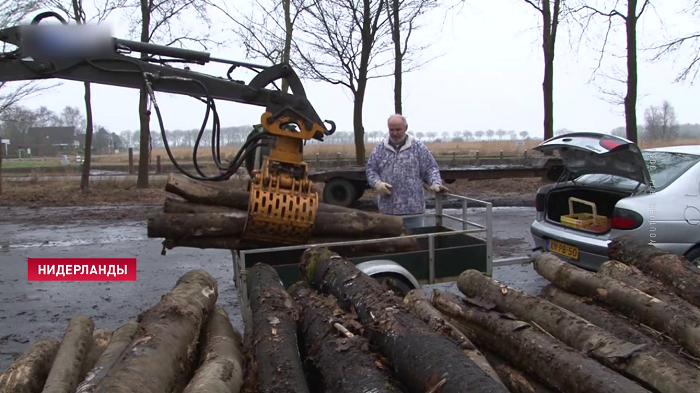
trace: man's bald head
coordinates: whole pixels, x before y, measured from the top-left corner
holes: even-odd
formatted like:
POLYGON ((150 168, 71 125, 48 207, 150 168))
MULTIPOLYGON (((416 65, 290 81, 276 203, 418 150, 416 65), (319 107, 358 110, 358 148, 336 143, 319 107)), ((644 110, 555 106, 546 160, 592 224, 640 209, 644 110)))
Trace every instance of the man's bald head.
POLYGON ((388 120, 388 126, 390 139, 396 143, 401 142, 405 137, 406 132, 408 127, 408 124, 405 117, 399 114, 395 114, 390 116, 388 120))

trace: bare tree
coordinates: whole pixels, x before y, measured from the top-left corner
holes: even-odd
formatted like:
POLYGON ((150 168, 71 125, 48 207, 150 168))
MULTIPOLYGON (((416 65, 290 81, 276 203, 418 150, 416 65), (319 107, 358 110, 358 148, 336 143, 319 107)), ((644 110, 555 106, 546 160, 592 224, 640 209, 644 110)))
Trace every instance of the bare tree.
POLYGON ((529 136, 529 132, 524 130, 519 132, 519 136, 524 140, 528 138, 529 136))
MULTIPOLYGON (((622 101, 624 105, 626 136, 630 141, 637 143, 638 139, 636 107, 638 96, 637 44, 637 23, 647 8, 651 7, 651 0, 626 0, 626 11, 618 11, 619 0, 615 0, 614 5, 605 12, 586 4, 579 7, 573 11, 580 15, 579 23, 585 32, 592 19, 598 17, 607 18, 607 29, 600 50, 600 55, 594 75, 600 68, 609 40, 609 36, 614 24, 614 20, 618 19, 624 22, 626 37, 626 93, 622 101)), ((610 91, 605 93, 615 95, 610 91)))
MULTIPOLYGON (((700 38, 700 30, 690 33, 688 33, 672 39, 662 44, 652 46, 651 49, 657 52, 652 59, 654 61, 658 60, 668 55, 681 49, 685 46, 692 46, 690 58, 676 78, 676 82, 685 81, 690 76, 692 84, 700 71, 700 38)), ((691 0, 691 5, 684 11, 696 16, 700 14, 700 0, 691 0)))
POLYGON ((382 69, 391 61, 381 61, 380 56, 392 48, 386 38, 390 34, 385 14, 386 0, 309 0, 312 1, 302 14, 293 45, 299 58, 299 68, 303 74, 315 80, 343 86, 350 90, 354 97, 353 112, 353 127, 355 141, 356 159, 358 165, 363 165, 365 161, 363 114, 364 101, 369 79, 385 77, 392 74, 381 74, 382 69))
POLYGON ((678 137, 679 126, 677 120, 674 107, 667 101, 664 101, 661 106, 651 106, 646 109, 644 114, 645 120, 644 138, 653 141, 662 141, 674 139, 678 137))
MULTIPOLYGON (((132 19, 131 28, 132 34, 138 30, 140 41, 146 43, 157 43, 168 46, 177 45, 184 47, 186 43, 194 43, 207 50, 207 45, 216 44, 209 36, 211 21, 208 15, 208 2, 204 0, 129 0, 128 6, 140 10, 139 17, 132 19), (199 23, 178 24, 178 18, 185 14, 199 23), (200 31, 196 32, 187 27, 205 27, 205 32, 200 31)), ((140 89, 139 106, 140 134, 137 188, 147 188, 149 180, 150 155, 151 151, 150 112, 150 100, 146 87, 140 89)), ((150 55, 146 53, 141 53, 141 60, 148 60, 150 55)))
POLYGON ((559 25, 563 15, 562 0, 523 0, 527 3, 541 14, 542 22, 542 46, 544 58, 543 96, 544 102, 544 141, 554 136, 554 67, 555 45, 559 25))

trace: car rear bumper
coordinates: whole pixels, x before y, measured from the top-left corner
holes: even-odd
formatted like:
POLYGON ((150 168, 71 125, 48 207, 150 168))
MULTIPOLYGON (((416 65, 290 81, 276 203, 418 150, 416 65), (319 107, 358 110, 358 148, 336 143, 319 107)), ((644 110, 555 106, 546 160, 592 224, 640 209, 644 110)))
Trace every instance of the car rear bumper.
POLYGON ((541 247, 543 251, 548 251, 547 246, 547 241, 552 240, 579 248, 579 259, 577 260, 557 254, 558 257, 565 261, 585 269, 597 271, 602 264, 608 260, 607 255, 607 251, 608 239, 595 238, 578 233, 574 230, 548 224, 538 221, 534 221, 530 229, 534 242, 537 247, 541 247))

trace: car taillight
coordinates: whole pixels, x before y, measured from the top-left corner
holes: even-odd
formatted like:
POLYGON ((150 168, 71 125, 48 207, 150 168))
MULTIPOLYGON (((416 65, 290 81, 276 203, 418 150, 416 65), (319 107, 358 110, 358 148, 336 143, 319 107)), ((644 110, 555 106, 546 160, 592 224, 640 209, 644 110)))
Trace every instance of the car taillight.
POLYGON ((536 196, 535 203, 535 207, 537 212, 543 212, 544 210, 544 206, 545 194, 543 193, 537 193, 536 196))
POLYGON ((613 229, 624 230, 630 230, 638 228, 643 224, 643 218, 641 215, 634 211, 622 208, 615 208, 613 211, 613 216, 611 222, 611 226, 613 229))

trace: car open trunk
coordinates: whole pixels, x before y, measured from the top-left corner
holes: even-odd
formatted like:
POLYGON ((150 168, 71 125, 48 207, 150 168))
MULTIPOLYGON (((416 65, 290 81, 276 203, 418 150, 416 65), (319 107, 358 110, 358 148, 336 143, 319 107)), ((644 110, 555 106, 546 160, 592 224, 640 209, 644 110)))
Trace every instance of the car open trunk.
MULTIPOLYGON (((598 215, 607 217, 609 223, 616 203, 621 199, 630 196, 630 192, 626 192, 596 188, 592 188, 589 186, 563 186, 554 188, 546 195, 546 218, 549 222, 563 225, 560 218, 564 215, 582 213, 592 213, 592 208, 588 205, 576 202, 572 203, 573 212, 569 212, 569 199, 571 197, 591 202, 595 204, 598 215)), ((599 228, 593 229, 571 228, 586 232, 603 233, 609 231, 609 225, 603 229, 599 228)))

